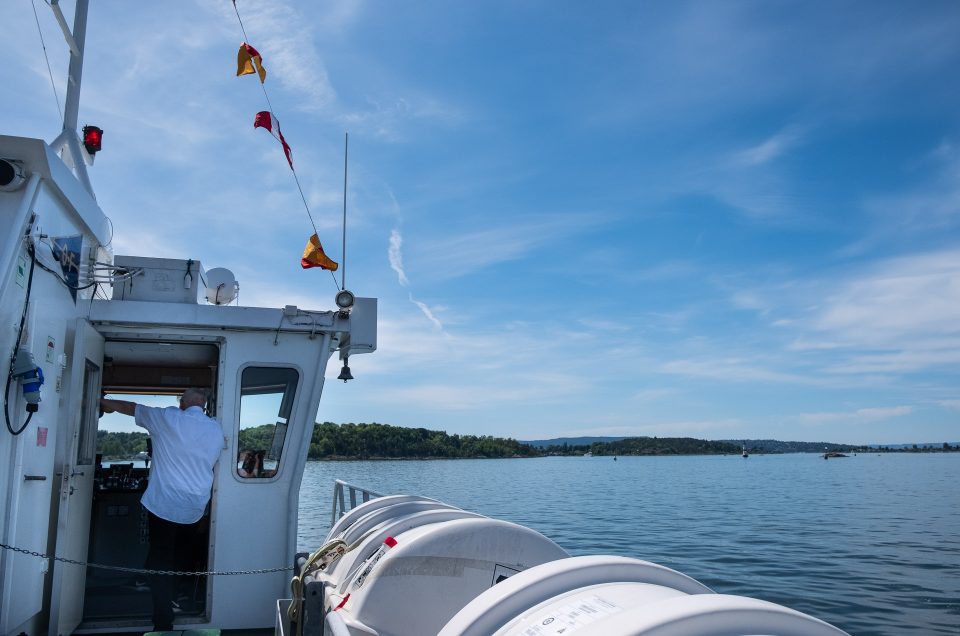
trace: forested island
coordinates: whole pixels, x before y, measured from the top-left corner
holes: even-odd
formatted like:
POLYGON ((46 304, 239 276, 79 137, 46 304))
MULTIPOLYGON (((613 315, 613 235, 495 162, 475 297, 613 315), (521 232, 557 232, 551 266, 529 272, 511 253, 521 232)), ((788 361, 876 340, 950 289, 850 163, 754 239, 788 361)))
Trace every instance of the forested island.
MULTIPOLYGON (((822 453, 827 450, 834 452, 960 452, 960 445, 924 446, 912 445, 880 446, 862 446, 813 442, 783 442, 776 440, 733 440, 713 441, 684 437, 594 438, 588 443, 570 443, 561 439, 525 443, 513 439, 488 436, 459 435, 421 428, 408 428, 376 423, 344 424, 325 422, 314 427, 307 458, 314 460, 349 459, 426 459, 538 457, 544 456, 592 454, 596 456, 707 455, 740 454, 744 447, 751 454, 774 454, 790 452, 822 453)), ((139 432, 125 433, 100 430, 97 435, 97 451, 106 459, 126 459, 146 450, 147 434, 139 432)), ((276 425, 269 424, 241 430, 239 437, 239 449, 271 449, 276 425)), ((574 441, 588 441, 584 437, 574 441)))
POLYGON ((106 459, 124 459, 133 457, 138 453, 146 451, 148 434, 139 432, 126 433, 122 432, 110 432, 98 429, 96 451, 106 459))

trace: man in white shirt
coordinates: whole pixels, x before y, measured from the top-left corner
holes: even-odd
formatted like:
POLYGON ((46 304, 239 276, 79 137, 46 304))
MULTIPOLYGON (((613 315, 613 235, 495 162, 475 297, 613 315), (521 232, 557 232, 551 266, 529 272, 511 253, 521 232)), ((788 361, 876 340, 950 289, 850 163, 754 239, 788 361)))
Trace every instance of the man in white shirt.
MULTIPOLYGON (((207 401, 207 391, 200 389, 187 389, 180 398, 179 407, 158 408, 121 400, 100 399, 101 410, 106 413, 118 412, 135 418, 135 423, 148 431, 151 437, 153 462, 147 488, 140 500, 148 515, 150 542, 146 569, 180 571, 184 555, 190 552, 190 541, 210 499, 214 474, 213 470, 224 444, 222 429, 217 421, 207 416, 203 409, 207 401)), ((153 602, 154 631, 169 631, 173 629, 173 604, 174 578, 169 575, 151 575, 150 585, 153 602)))

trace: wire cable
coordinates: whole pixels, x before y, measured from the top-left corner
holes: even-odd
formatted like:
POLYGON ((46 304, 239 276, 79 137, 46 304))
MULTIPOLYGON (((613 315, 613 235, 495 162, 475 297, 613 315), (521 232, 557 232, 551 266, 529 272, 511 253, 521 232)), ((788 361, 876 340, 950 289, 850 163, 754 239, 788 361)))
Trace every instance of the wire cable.
POLYGON ((48 73, 51 83, 59 116, 61 121, 63 120, 63 114, 61 109, 58 95, 53 77, 48 55, 43 36, 34 0, 30 0, 33 10, 38 31, 48 70, 48 73))
POLYGON ((18 349, 22 336, 28 311, 34 273, 35 265, 37 261, 35 251, 32 243, 28 243, 28 252, 31 257, 31 265, 28 276, 24 302, 24 307, 22 312, 17 335, 11 356, 9 370, 5 387, 4 398, 4 413, 7 430, 14 436, 20 435, 26 428, 32 418, 33 413, 31 412, 22 426, 18 429, 14 429, 10 419, 8 405, 9 391, 18 349))

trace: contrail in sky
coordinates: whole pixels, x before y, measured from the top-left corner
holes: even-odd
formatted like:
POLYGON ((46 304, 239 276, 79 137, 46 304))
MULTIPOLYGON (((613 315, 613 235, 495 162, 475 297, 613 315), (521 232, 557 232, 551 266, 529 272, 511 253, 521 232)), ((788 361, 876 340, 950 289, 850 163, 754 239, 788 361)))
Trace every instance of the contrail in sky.
POLYGON ((403 287, 408 288, 409 300, 418 307, 427 319, 439 330, 443 331, 443 323, 436 317, 427 304, 415 299, 409 289, 409 280, 406 275, 404 270, 402 258, 402 245, 403 239, 399 230, 395 228, 391 232, 389 241, 388 256, 391 268, 397 273, 399 282, 403 287))

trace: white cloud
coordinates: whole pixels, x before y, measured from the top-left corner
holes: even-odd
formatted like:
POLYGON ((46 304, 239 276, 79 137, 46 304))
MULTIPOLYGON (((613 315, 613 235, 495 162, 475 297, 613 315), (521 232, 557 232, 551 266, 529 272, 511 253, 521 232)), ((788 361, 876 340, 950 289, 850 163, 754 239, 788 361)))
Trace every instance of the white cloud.
MULTIPOLYGON (((472 375, 469 382, 450 381, 446 382, 427 381, 420 383, 416 382, 400 387, 392 386, 381 389, 373 399, 384 404, 403 404, 407 407, 447 411, 487 411, 491 405, 491 396, 495 396, 497 410, 514 405, 545 402, 568 393, 572 385, 580 383, 576 378, 555 374, 531 374, 523 377, 509 376, 478 378, 472 375)), ((451 380, 457 379, 452 375, 451 380)))
POLYGON ((413 298, 412 293, 409 297, 410 301, 414 303, 434 326, 438 330, 443 330, 443 325, 439 319, 434 314, 430 307, 424 303, 413 298))
MULTIPOLYGON (((399 283, 404 287, 410 287, 409 280, 406 275, 403 265, 402 249, 403 239, 402 235, 398 229, 394 228, 391 232, 389 240, 388 253, 388 257, 391 268, 397 273, 399 283)), ((434 326, 437 330, 442 332, 443 328, 443 324, 437 317, 432 309, 425 303, 414 298, 413 294, 409 292, 408 297, 409 301, 419 308, 422 313, 434 326)))
POLYGON ((735 307, 756 311, 756 317, 777 330, 764 335, 767 343, 779 343, 782 356, 759 358, 748 363, 719 356, 673 361, 664 370, 706 377, 751 378, 802 382, 813 384, 829 382, 824 374, 845 375, 848 381, 877 383, 885 377, 956 367, 960 362, 960 248, 950 248, 877 260, 854 269, 829 270, 815 278, 782 280, 766 286, 745 286, 729 293, 735 307), (784 364, 795 370, 781 373, 784 364), (755 368, 758 363, 772 372, 755 368))
POLYGON ((521 259, 541 247, 589 228, 594 228, 605 221, 600 215, 588 214, 557 214, 504 226, 472 231, 462 231, 437 237, 430 242, 422 241, 418 250, 418 269, 436 280, 447 280, 460 277, 497 264, 521 259))
POLYGON ((836 334, 845 343, 875 347, 906 348, 934 336, 960 334, 960 248, 894 258, 879 262, 870 270, 849 278, 835 287, 825 298, 822 309, 817 312, 812 326, 819 331, 836 334))
POLYGON ((566 430, 556 433, 555 437, 608 436, 617 436, 630 437, 641 436, 680 437, 706 437, 715 439, 720 437, 731 436, 736 429, 744 424, 740 420, 732 419, 702 420, 667 420, 629 425, 602 425, 566 430))
POLYGON ((401 234, 398 229, 393 229, 390 234, 388 252, 388 257, 391 268, 397 273, 399 283, 405 287, 409 286, 409 281, 404 271, 402 257, 402 245, 403 239, 401 234))
POLYGON ((680 359, 667 362, 660 366, 660 372, 690 377, 706 378, 728 382, 751 382, 758 381, 762 382, 819 385, 824 384, 822 380, 807 375, 796 373, 789 373, 768 368, 765 363, 755 360, 712 358, 704 358, 696 360, 680 359))
POLYGON ((840 422, 851 422, 860 423, 873 422, 905 416, 913 412, 913 407, 900 405, 893 407, 881 407, 863 408, 852 411, 805 413, 795 417, 801 424, 819 425, 840 422))
POLYGON ((758 144, 745 148, 723 149, 690 159, 695 168, 677 182, 676 187, 712 196, 735 209, 746 218, 765 224, 810 224, 809 214, 801 213, 800 191, 791 178, 791 173, 777 161, 806 141, 811 125, 790 122, 779 132, 758 144))
POLYGON ((923 176, 920 182, 893 192, 867 197, 863 205, 870 223, 856 240, 839 250, 839 256, 854 256, 900 244, 906 239, 916 242, 931 238, 939 240, 948 233, 960 229, 960 148, 949 140, 945 139, 922 160, 910 168, 919 171, 923 176))
POLYGON ((750 167, 766 164, 778 158, 798 144, 802 140, 803 132, 800 126, 788 126, 788 127, 760 143, 752 147, 736 152, 732 158, 732 163, 737 166, 750 167))
POLYGON ((674 259, 658 263, 654 266, 643 269, 632 270, 626 273, 625 278, 632 283, 647 282, 656 282, 686 278, 691 277, 700 273, 700 268, 692 261, 672 260, 674 259))
POLYGON ((660 388, 656 389, 646 389, 635 392, 629 399, 639 402, 653 402, 660 401, 666 398, 671 398, 681 393, 680 389, 674 388, 660 388))
POLYGON ((866 374, 899 374, 928 371, 932 370, 938 367, 955 368, 960 364, 960 346, 952 349, 941 351, 925 351, 911 350, 885 354, 864 353, 853 355, 833 363, 826 364, 824 370, 829 373, 848 374, 859 376, 866 374))
POLYGON ((742 309, 756 310, 762 314, 768 313, 772 308, 766 298, 754 292, 746 290, 739 290, 732 293, 730 300, 733 306, 742 309))
POLYGON ((360 131, 388 142, 398 142, 408 140, 403 130, 406 124, 414 120, 425 121, 433 125, 453 126, 462 122, 465 116, 460 109, 444 103, 436 97, 409 93, 404 96, 393 95, 383 99, 367 98, 366 109, 357 108, 340 114, 337 119, 352 130, 360 131))

